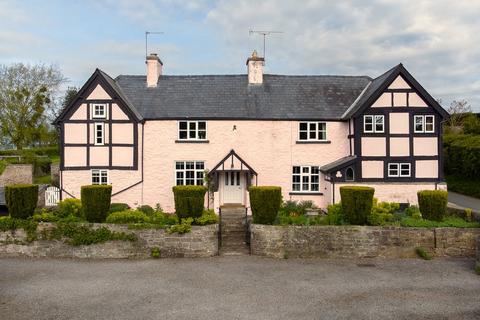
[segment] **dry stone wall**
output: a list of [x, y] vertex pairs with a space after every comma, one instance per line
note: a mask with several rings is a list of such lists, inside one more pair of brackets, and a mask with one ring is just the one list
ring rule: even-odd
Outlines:
[[29, 184], [33, 183], [33, 166], [30, 164], [10, 164], [6, 166], [4, 171], [0, 176], [0, 186], [3, 186], [11, 184]]
[[475, 241], [480, 234], [480, 229], [442, 228], [412, 228], [390, 227], [350, 226], [272, 226], [252, 224], [250, 228], [251, 234], [251, 252], [255, 255], [283, 258], [288, 257], [353, 258], [371, 258], [375, 257], [398, 258], [416, 257], [415, 248], [422, 247], [437, 256], [466, 257], [474, 257], [476, 245]]
[[[127, 225], [101, 224], [91, 224], [92, 228], [106, 227], [113, 231], [136, 234], [138, 240], [133, 242], [127, 241], [111, 241], [99, 244], [76, 246], [70, 245], [61, 240], [38, 240], [28, 243], [26, 233], [21, 229], [10, 231], [0, 232], [0, 257], [16, 257], [20, 256], [35, 257], [93, 258], [150, 258], [151, 248], [159, 247], [161, 257], [210, 257], [218, 254], [218, 225], [193, 226], [191, 233], [181, 234], [170, 234], [162, 229], [129, 230]], [[43, 231], [55, 226], [50, 223], [40, 223], [37, 229], [37, 233], [40, 239]]]

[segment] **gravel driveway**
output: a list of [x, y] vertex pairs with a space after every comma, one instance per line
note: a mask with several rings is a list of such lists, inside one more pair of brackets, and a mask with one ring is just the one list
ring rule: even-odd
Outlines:
[[480, 277], [473, 273], [473, 260], [370, 260], [364, 263], [338, 260], [302, 260], [298, 259], [278, 260], [247, 256], [243, 257], [220, 257], [201, 259], [117, 260], [0, 259], [0, 319], [231, 319], [480, 319]]

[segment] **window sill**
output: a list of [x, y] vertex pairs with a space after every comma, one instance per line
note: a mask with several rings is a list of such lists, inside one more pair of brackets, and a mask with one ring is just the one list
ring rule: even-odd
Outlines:
[[209, 140], [175, 140], [175, 143], [209, 143]]
[[328, 140], [317, 140], [319, 141], [311, 140], [298, 140], [297, 139], [296, 144], [329, 144], [332, 142]]
[[321, 192], [289, 192], [289, 195], [323, 195], [323, 193]]

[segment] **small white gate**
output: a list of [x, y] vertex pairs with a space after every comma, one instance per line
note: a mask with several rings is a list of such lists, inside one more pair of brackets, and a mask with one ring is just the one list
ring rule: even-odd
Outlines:
[[51, 186], [47, 188], [45, 192], [45, 206], [55, 206], [59, 203], [60, 197], [60, 189], [54, 186]]

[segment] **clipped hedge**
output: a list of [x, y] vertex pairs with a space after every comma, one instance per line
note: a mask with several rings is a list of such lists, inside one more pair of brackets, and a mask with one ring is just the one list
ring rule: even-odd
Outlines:
[[419, 207], [421, 213], [423, 218], [428, 220], [439, 221], [443, 220], [447, 213], [448, 193], [442, 190], [423, 190], [417, 192]]
[[375, 189], [370, 187], [362, 186], [341, 186], [340, 189], [342, 209], [346, 220], [351, 224], [356, 225], [364, 225], [368, 223], [368, 218], [372, 211], [373, 201], [373, 197]]
[[38, 185], [26, 184], [19, 184], [15, 185], [7, 185], [5, 188], [5, 198], [9, 213], [11, 217], [16, 218], [25, 219], [33, 215], [38, 201]]
[[207, 191], [207, 187], [201, 186], [188, 185], [186, 186], [175, 186], [172, 188], [174, 195], [175, 208], [175, 212], [179, 219], [186, 218], [196, 218], [201, 216], [204, 209], [205, 195]]
[[112, 187], [108, 185], [89, 185], [81, 187], [81, 201], [84, 214], [87, 221], [92, 222], [104, 222], [110, 209], [111, 199]]
[[480, 173], [480, 135], [471, 135], [454, 134], [450, 135], [444, 135], [443, 140], [444, 162], [445, 174], [456, 175], [471, 178], [469, 179], [475, 178], [479, 181]]
[[278, 214], [282, 201], [281, 187], [275, 186], [251, 186], [249, 189], [250, 204], [254, 223], [263, 224], [273, 224]]

